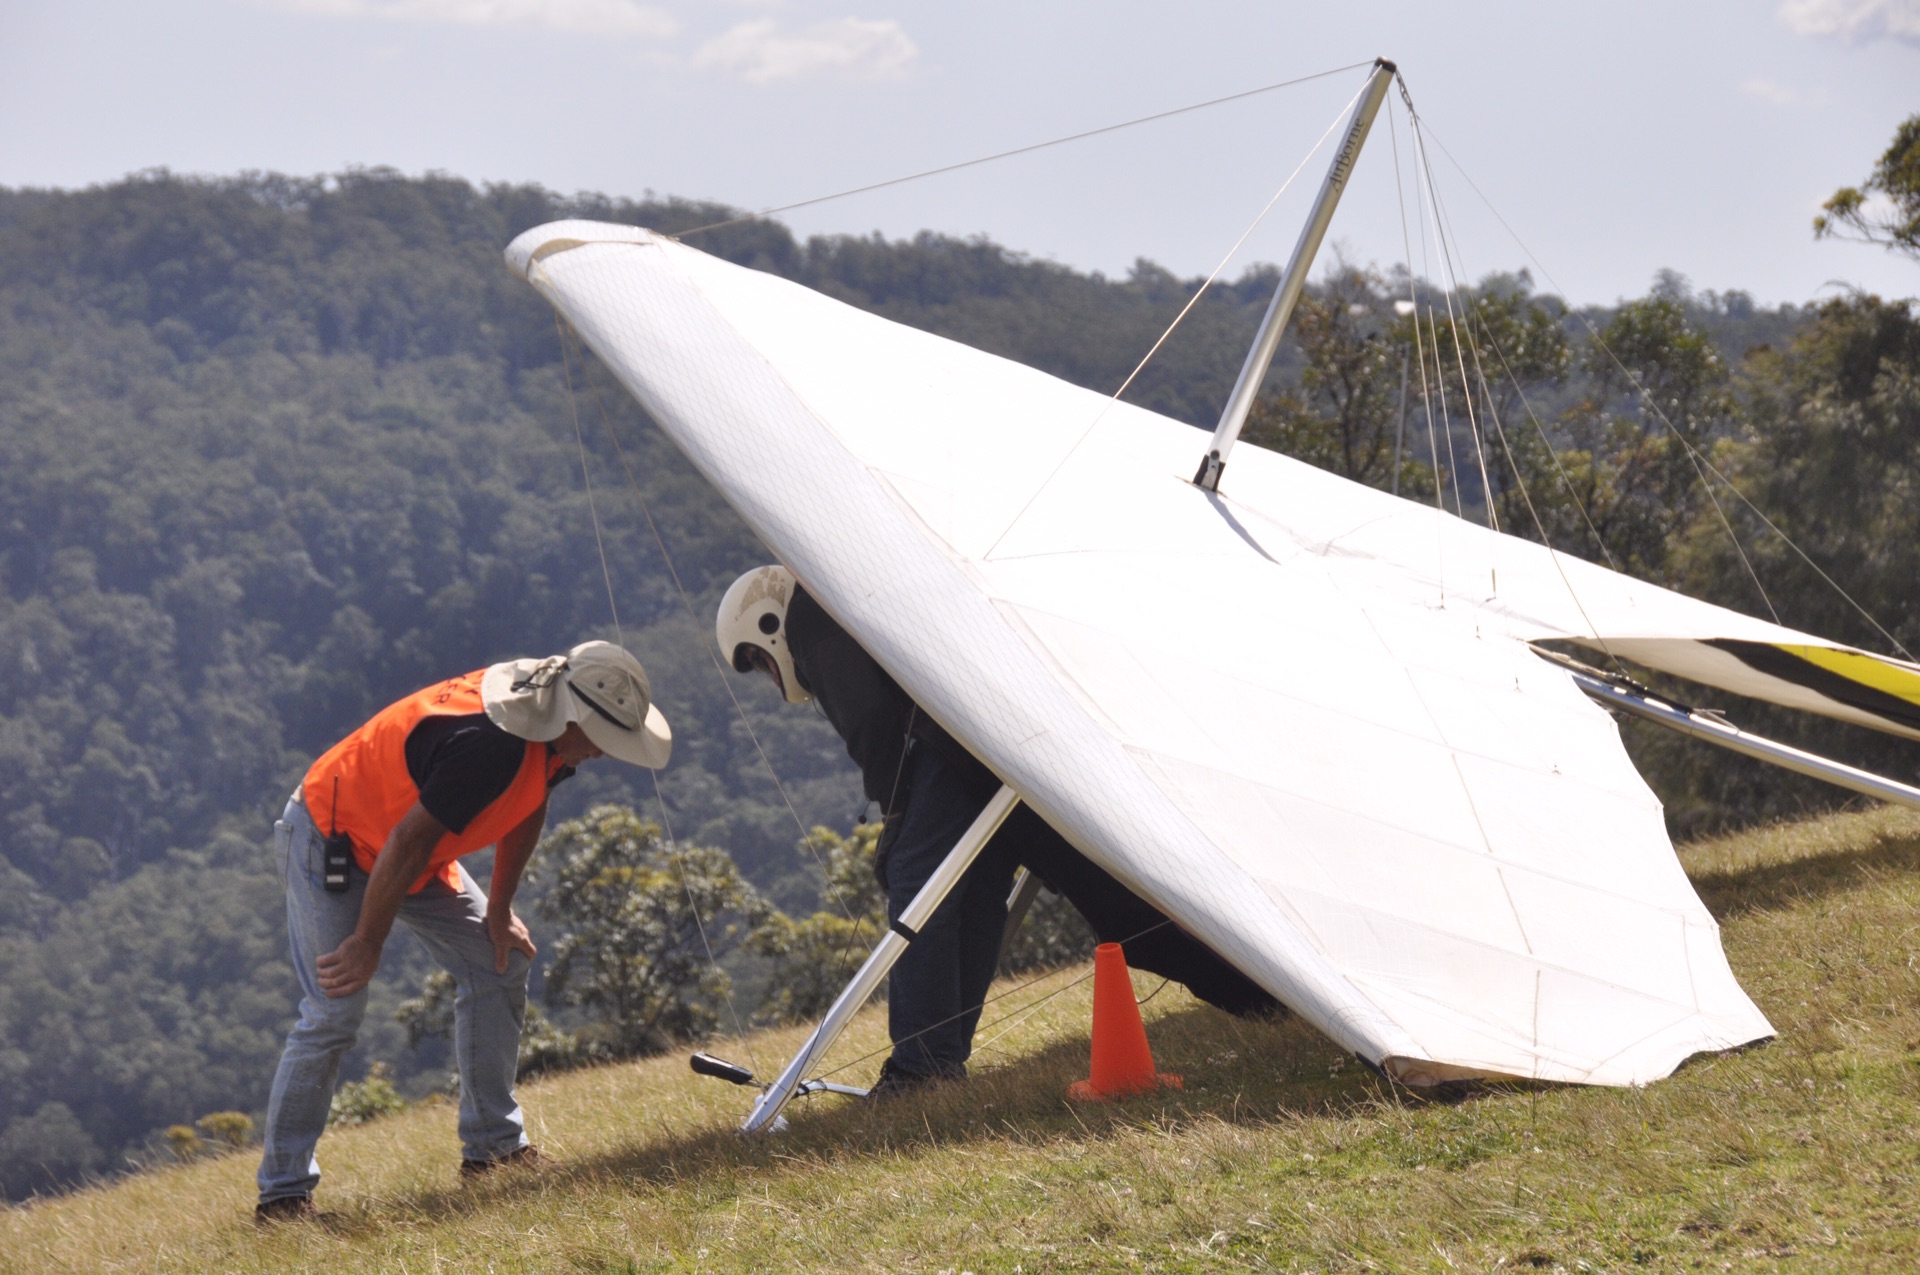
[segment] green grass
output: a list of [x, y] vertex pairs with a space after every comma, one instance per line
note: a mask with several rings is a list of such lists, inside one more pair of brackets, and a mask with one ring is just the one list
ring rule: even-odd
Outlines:
[[[1241, 1024], [1167, 989], [1145, 1007], [1161, 1068], [1185, 1074], [1186, 1088], [1113, 1105], [1068, 1105], [1062, 1091], [1085, 1072], [1089, 982], [1080, 982], [1019, 1021], [978, 1056], [974, 1082], [873, 1109], [833, 1097], [804, 1100], [785, 1135], [754, 1140], [734, 1135], [747, 1092], [693, 1076], [679, 1056], [556, 1077], [524, 1088], [531, 1133], [556, 1164], [462, 1189], [449, 1107], [428, 1108], [326, 1137], [321, 1203], [336, 1219], [258, 1233], [250, 1222], [252, 1155], [181, 1166], [0, 1213], [0, 1270], [624, 1271], [845, 1270], [950, 1272], [1100, 1270], [1908, 1270], [1920, 1265], [1920, 817], [1875, 810], [1688, 847], [1682, 859], [1718, 917], [1733, 966], [1782, 1035], [1767, 1046], [1694, 1061], [1672, 1078], [1640, 1090], [1506, 1089], [1445, 1106], [1390, 1091], [1299, 1023]], [[715, 1046], [772, 1071], [801, 1034], [788, 1030]], [[848, 1061], [885, 1044], [883, 1019], [867, 1013], [834, 1056]], [[1075, 970], [989, 1007], [988, 1020], [1074, 978]]]

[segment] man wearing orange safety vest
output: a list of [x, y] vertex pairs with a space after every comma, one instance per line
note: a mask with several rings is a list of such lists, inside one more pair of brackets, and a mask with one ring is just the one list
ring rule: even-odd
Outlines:
[[[321, 1174], [313, 1152], [327, 1120], [342, 1058], [354, 1043], [383, 946], [394, 920], [404, 921], [456, 982], [454, 1047], [461, 1080], [459, 1122], [464, 1175], [537, 1159], [513, 1093], [533, 941], [510, 905], [544, 825], [548, 792], [584, 761], [603, 755], [656, 770], [667, 763], [672, 740], [639, 661], [619, 646], [595, 640], [548, 659], [508, 661], [425, 688], [386, 708], [314, 762], [275, 829], [276, 852], [286, 884], [293, 963], [304, 995], [271, 1088], [259, 1182], [258, 1221], [314, 1217], [312, 1194]], [[489, 846], [496, 847], [490, 890], [483, 893], [458, 860]]]

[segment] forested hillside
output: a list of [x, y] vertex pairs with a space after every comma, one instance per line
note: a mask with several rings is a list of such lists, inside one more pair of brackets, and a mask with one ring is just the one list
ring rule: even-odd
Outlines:
[[[83, 192], [0, 191], [0, 1188], [15, 1195], [119, 1166], [163, 1128], [218, 1109], [258, 1110], [294, 1000], [266, 843], [272, 818], [313, 755], [394, 696], [448, 673], [614, 635], [582, 470], [591, 477], [624, 639], [646, 663], [677, 740], [661, 794], [677, 836], [726, 851], [781, 908], [806, 911], [820, 883], [794, 848], [807, 825], [848, 831], [860, 813], [857, 783], [829, 726], [742, 678], [734, 686], [794, 808], [789, 812], [700, 637], [723, 585], [765, 553], [597, 367], [567, 366], [551, 311], [500, 265], [500, 247], [526, 226], [574, 214], [677, 230], [724, 218], [729, 210], [675, 201], [638, 203], [363, 170], [328, 179], [143, 177]], [[1708, 502], [1633, 379], [1907, 645], [1920, 644], [1913, 594], [1920, 336], [1910, 307], [1861, 297], [1774, 312], [1736, 294], [1696, 297], [1670, 275], [1645, 299], [1577, 316], [1518, 277], [1494, 277], [1459, 300], [1526, 354], [1507, 411], [1514, 447], [1491, 458], [1488, 480], [1412, 442], [1392, 465], [1407, 328], [1391, 307], [1405, 281], [1344, 267], [1314, 288], [1249, 435], [1366, 481], [1540, 535], [1519, 513], [1524, 481], [1557, 543], [1753, 611], [1760, 605]], [[1143, 262], [1124, 280], [1081, 274], [976, 240], [796, 239], [759, 221], [698, 236], [702, 248], [1105, 391], [1119, 385], [1195, 286]], [[1219, 410], [1274, 281], [1267, 269], [1213, 289], [1127, 393], [1128, 398], [1199, 424]], [[1636, 742], [1690, 828], [1759, 817], [1827, 796], [1656, 742]], [[1756, 538], [1750, 552], [1784, 620], [1884, 649], [1887, 643], [1781, 544]], [[408, 1049], [391, 1011], [426, 968], [408, 943], [393, 948], [354, 1065], [386, 1058], [404, 1082], [437, 1083], [440, 1056]], [[614, 800], [660, 817], [649, 778], [603, 765], [563, 788], [556, 819]], [[1911, 755], [1834, 729], [1814, 734], [1822, 746], [1913, 773]], [[602, 404], [692, 603], [690, 620], [599, 414]], [[1589, 336], [1589, 324], [1623, 354], [1626, 378]]]

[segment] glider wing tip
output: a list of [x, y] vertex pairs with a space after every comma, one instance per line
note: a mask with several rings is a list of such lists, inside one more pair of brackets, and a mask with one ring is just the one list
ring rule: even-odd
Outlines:
[[573, 219], [545, 223], [522, 232], [507, 245], [503, 253], [507, 269], [518, 278], [529, 279], [535, 264], [556, 253], [591, 243], [614, 243], [650, 244], [661, 242], [663, 237], [650, 230], [637, 226]]

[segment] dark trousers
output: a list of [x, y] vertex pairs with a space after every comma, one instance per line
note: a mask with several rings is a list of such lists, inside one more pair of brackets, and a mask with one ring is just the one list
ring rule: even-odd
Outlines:
[[[892, 1066], [915, 1074], [963, 1076], [984, 1000], [996, 970], [1005, 932], [1006, 903], [1016, 867], [1003, 838], [995, 838], [922, 928], [892, 969], [889, 985], [889, 1033], [894, 1045]], [[879, 867], [887, 891], [889, 920], [897, 919], [953, 848], [998, 786], [983, 766], [961, 772], [935, 748], [917, 745], [907, 759], [906, 796], [897, 827], [888, 831]]]
[[1236, 1015], [1265, 1015], [1283, 1012], [1276, 999], [1163, 914], [1080, 853], [1024, 804], [1011, 814], [989, 849], [1004, 850], [1011, 860], [1024, 865], [1075, 907], [1089, 923], [1101, 942], [1121, 942], [1129, 968], [1155, 973], [1181, 983], [1202, 1000]]

